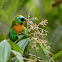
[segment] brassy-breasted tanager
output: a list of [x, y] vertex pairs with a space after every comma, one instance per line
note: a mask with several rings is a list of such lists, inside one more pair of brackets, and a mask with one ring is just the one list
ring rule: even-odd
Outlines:
[[10, 30], [9, 35], [10, 40], [15, 42], [18, 38], [17, 36], [23, 34], [21, 33], [26, 34], [27, 33], [26, 29], [23, 24], [24, 22], [25, 21], [26, 21], [24, 17], [22, 15], [18, 15], [15, 17], [14, 18], [12, 22], [12, 25]]

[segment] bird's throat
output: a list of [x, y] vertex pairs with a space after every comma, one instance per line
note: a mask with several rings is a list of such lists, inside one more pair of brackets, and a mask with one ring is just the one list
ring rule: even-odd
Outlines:
[[13, 28], [15, 33], [17, 34], [21, 34], [23, 32], [24, 28], [24, 26], [19, 24], [20, 25], [15, 25]]

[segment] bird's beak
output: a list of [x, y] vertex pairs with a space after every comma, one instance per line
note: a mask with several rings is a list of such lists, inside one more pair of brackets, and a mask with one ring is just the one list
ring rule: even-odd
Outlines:
[[25, 17], [23, 20], [26, 21]]
[[21, 18], [21, 21], [26, 21], [26, 19], [25, 18]]
[[24, 19], [23, 17], [23, 21], [26, 21], [25, 17]]
[[27, 20], [25, 18], [21, 18], [22, 23], [20, 23], [21, 26], [24, 22], [25, 21]]

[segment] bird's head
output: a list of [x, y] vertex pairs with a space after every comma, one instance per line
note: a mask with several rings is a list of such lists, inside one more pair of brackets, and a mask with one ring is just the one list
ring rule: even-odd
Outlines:
[[22, 15], [18, 15], [13, 19], [13, 23], [19, 23], [21, 26], [25, 20], [26, 21], [24, 17]]

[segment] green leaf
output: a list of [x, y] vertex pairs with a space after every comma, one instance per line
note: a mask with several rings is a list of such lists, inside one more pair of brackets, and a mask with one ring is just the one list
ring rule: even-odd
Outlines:
[[16, 57], [19, 61], [20, 62], [24, 62], [23, 59], [22, 55], [18, 52], [13, 50], [12, 51], [16, 56]]
[[[56, 59], [60, 56], [62, 56], [62, 51], [59, 51], [59, 52], [55, 54], [52, 58], [53, 60]], [[48, 61], [51, 62], [51, 59]]]
[[[47, 52], [45, 51], [46, 49], [41, 47], [38, 42], [36, 45], [39, 49], [38, 48], [38, 52], [37, 56], [41, 56], [39, 57], [44, 60], [48, 60]], [[44, 49], [45, 49], [45, 50], [44, 51]], [[39, 53], [40, 53], [40, 54], [39, 55]]]
[[18, 42], [17, 45], [19, 45], [20, 49], [21, 47], [22, 52], [23, 52], [25, 48], [28, 44], [28, 39], [26, 39], [28, 38], [24, 39]]
[[0, 44], [0, 62], [7, 62], [7, 61], [9, 58], [11, 51], [11, 47], [7, 41], [5, 40], [3, 40]]
[[17, 34], [18, 40], [15, 41], [15, 43], [16, 43], [21, 40], [24, 36], [23, 32], [22, 34], [18, 34], [18, 36]]
[[18, 52], [22, 55], [22, 51], [20, 47], [15, 43], [11, 41], [8, 41], [12, 48], [14, 50]]
[[60, 56], [62, 55], [62, 51], [60, 51], [54, 55], [53, 58], [54, 59], [55, 59]]
[[18, 35], [19, 36], [17, 36], [19, 40], [21, 38], [25, 35]]

